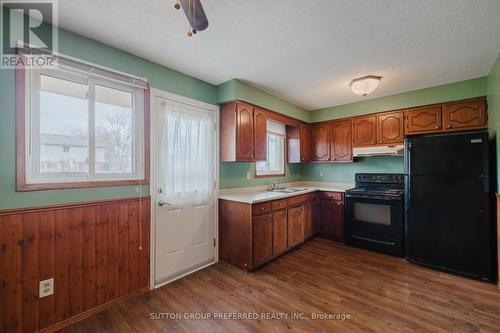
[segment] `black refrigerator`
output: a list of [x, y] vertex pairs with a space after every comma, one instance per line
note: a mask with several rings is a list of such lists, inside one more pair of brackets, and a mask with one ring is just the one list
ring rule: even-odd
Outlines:
[[412, 262], [463, 276], [492, 282], [496, 281], [495, 266], [494, 224], [490, 217], [490, 191], [488, 135], [487, 131], [410, 137], [405, 140], [405, 239], [407, 259]]

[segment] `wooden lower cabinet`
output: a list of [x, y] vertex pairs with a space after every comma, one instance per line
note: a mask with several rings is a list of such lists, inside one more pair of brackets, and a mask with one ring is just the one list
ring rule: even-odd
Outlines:
[[344, 210], [343, 195], [336, 192], [332, 194], [328, 193], [321, 198], [320, 203], [320, 234], [326, 237], [338, 240], [344, 240]]
[[254, 265], [259, 265], [263, 263], [268, 261], [273, 255], [273, 223], [271, 214], [266, 214], [259, 216], [253, 217], [252, 222], [252, 230], [253, 242], [252, 246], [253, 252], [253, 261]]
[[220, 199], [219, 204], [219, 259], [234, 266], [247, 271], [254, 270], [291, 249], [300, 245], [309, 239], [319, 234], [338, 240], [343, 239], [343, 194], [338, 192], [318, 192], [293, 196], [283, 199], [253, 204], [243, 203]]
[[288, 228], [287, 213], [285, 209], [281, 209], [272, 213], [273, 232], [272, 241], [273, 239], [272, 251], [272, 255], [275, 256], [279, 255], [287, 251], [288, 247]]
[[302, 243], [304, 240], [304, 206], [296, 206], [298, 207], [288, 208], [288, 248], [291, 248]]
[[304, 210], [304, 217], [303, 215], [304, 223], [304, 240], [306, 240], [314, 236], [313, 216], [312, 207], [312, 201], [308, 201], [303, 204]]

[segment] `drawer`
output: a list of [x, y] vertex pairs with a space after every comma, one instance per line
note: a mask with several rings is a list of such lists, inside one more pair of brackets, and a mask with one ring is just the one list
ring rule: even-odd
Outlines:
[[271, 210], [271, 202], [266, 202], [262, 203], [254, 204], [252, 206], [252, 215], [258, 215], [270, 212]]
[[312, 194], [310, 193], [306, 194], [305, 194], [292, 197], [286, 199], [287, 201], [287, 207], [299, 204], [307, 201], [311, 201], [312, 199]]
[[320, 198], [323, 199], [334, 200], [339, 201], [343, 201], [343, 193], [339, 192], [320, 192]]
[[285, 199], [281, 200], [277, 200], [272, 202], [272, 210], [277, 210], [282, 209], [287, 207], [287, 200]]

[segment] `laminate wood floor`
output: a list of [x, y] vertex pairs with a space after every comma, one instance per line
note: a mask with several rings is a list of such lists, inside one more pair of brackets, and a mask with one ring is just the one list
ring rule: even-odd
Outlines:
[[[245, 273], [223, 263], [219, 263], [144, 295], [135, 298], [67, 328], [62, 332], [286, 332], [500, 332], [500, 292], [495, 285], [467, 279], [427, 269], [409, 263], [404, 260], [349, 247], [332, 241], [315, 238], [297, 250], [281, 257], [254, 273]], [[234, 316], [247, 314], [252, 319], [184, 319], [191, 314], [199, 316], [204, 314]], [[339, 316], [335, 318], [312, 318], [323, 313]], [[181, 316], [177, 319], [165, 319], [166, 313]], [[153, 313], [159, 319], [150, 319]], [[274, 316], [263, 320], [262, 316]]]

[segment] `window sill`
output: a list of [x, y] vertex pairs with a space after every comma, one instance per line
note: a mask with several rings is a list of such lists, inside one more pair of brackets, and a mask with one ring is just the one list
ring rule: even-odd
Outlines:
[[118, 186], [137, 185], [149, 185], [149, 179], [143, 179], [141, 180], [121, 180], [99, 181], [77, 182], [50, 183], [36, 183], [30, 184], [20, 183], [16, 184], [16, 192], [39, 191], [45, 190], [66, 189], [91, 188], [108, 187]]

